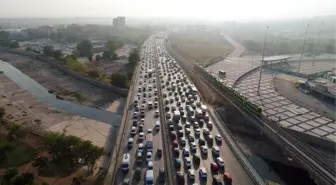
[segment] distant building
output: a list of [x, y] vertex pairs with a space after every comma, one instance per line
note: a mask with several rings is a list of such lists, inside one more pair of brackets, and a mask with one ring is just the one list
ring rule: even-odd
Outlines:
[[56, 29], [52, 26], [46, 25], [45, 26], [41, 26], [38, 28], [40, 32], [41, 31], [43, 33], [48, 34], [46, 35], [51, 35], [52, 33], [56, 33]]
[[125, 29], [126, 25], [126, 19], [125, 17], [121, 17], [119, 16], [113, 19], [113, 28], [118, 31], [123, 31]]

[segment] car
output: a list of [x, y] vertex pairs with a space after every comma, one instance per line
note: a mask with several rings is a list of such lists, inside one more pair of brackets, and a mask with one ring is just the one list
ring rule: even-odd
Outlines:
[[159, 117], [159, 111], [157, 109], [155, 112], [155, 117]]
[[205, 140], [204, 140], [200, 138], [199, 141], [198, 141], [200, 146], [205, 145], [206, 144]]
[[183, 151], [183, 155], [186, 157], [190, 156], [190, 152], [188, 148], [184, 148]]
[[212, 135], [208, 135], [207, 140], [208, 144], [212, 145], [213, 143], [213, 136]]
[[160, 121], [156, 121], [155, 126], [156, 130], [159, 130], [160, 128]]
[[228, 173], [224, 173], [223, 178], [225, 185], [231, 185], [232, 183], [232, 178], [230, 174]]
[[181, 167], [181, 163], [180, 159], [175, 158], [174, 161], [174, 165], [176, 169], [180, 169]]
[[171, 117], [170, 113], [167, 113], [166, 116], [167, 119], [170, 119]]
[[123, 185], [129, 185], [130, 183], [130, 181], [127, 177], [125, 180], [124, 178]]
[[219, 168], [217, 163], [215, 162], [211, 162], [210, 167], [211, 165], [211, 169], [213, 172], [217, 172]]
[[133, 138], [129, 138], [128, 141], [127, 146], [129, 147], [127, 148], [132, 148], [133, 146]]
[[189, 169], [191, 168], [191, 161], [190, 157], [185, 157], [184, 160], [185, 167]]
[[205, 145], [201, 145], [200, 149], [202, 154], [206, 156], [208, 153], [208, 149]]
[[183, 136], [181, 139], [180, 137], [180, 142], [183, 147], [186, 146], [186, 140]]
[[195, 140], [193, 136], [191, 135], [189, 135], [188, 138], [189, 142], [194, 142]]
[[159, 182], [163, 183], [164, 181], [165, 183], [165, 169], [164, 168], [160, 168], [159, 171]]
[[193, 162], [198, 165], [200, 164], [200, 158], [197, 154], [193, 154]]
[[204, 136], [208, 136], [210, 133], [210, 131], [206, 128], [203, 129], [203, 134]]
[[188, 176], [189, 180], [195, 180], [195, 173], [193, 169], [189, 169], [188, 172]]
[[156, 153], [159, 158], [163, 157], [162, 156], [162, 149], [160, 148], [158, 148]]
[[147, 152], [146, 156], [146, 160], [147, 162], [152, 160], [152, 152]]
[[212, 130], [213, 126], [212, 122], [210, 121], [208, 121], [207, 126], [209, 130]]
[[190, 142], [190, 147], [192, 152], [195, 153], [196, 153], [197, 149], [196, 143], [194, 142]]
[[177, 158], [179, 157], [179, 152], [181, 151], [177, 148], [174, 148], [173, 153], [174, 157]]
[[134, 112], [133, 115], [133, 119], [137, 119], [138, 117], [138, 112]]
[[220, 151], [218, 147], [216, 146], [215, 145], [212, 149], [212, 153], [215, 157], [219, 157], [220, 153]]
[[174, 140], [172, 145], [174, 148], [178, 148], [178, 142], [175, 140]]
[[138, 141], [142, 142], [144, 140], [144, 136], [145, 137], [143, 132], [140, 132], [139, 134]]
[[195, 136], [199, 137], [200, 135], [200, 130], [201, 129], [197, 128], [195, 130]]
[[176, 173], [176, 179], [178, 184], [183, 185], [184, 185], [185, 181], [184, 175], [183, 172], [179, 171]]
[[148, 129], [147, 132], [148, 133], [152, 133], [152, 129]]
[[131, 136], [135, 136], [136, 134], [136, 127], [132, 127], [131, 130], [131, 134], [130, 132]]
[[224, 161], [221, 157], [217, 157], [216, 160], [217, 163], [220, 168], [224, 168], [225, 166]]
[[140, 143], [138, 147], [138, 152], [142, 153], [144, 150], [144, 144], [142, 143]]
[[148, 166], [147, 164], [148, 168], [149, 169], [153, 169], [153, 161], [148, 161]]
[[206, 179], [207, 177], [207, 172], [205, 168], [203, 167], [202, 166], [199, 170], [199, 175], [201, 179]]
[[213, 183], [211, 184], [216, 185], [222, 185], [221, 179], [219, 175], [213, 175]]
[[215, 136], [215, 138], [216, 142], [220, 144], [221, 142], [222, 144], [222, 136], [218, 134]]
[[141, 169], [142, 168], [138, 167], [135, 169], [135, 173], [134, 174], [135, 178], [137, 181], [141, 179]]

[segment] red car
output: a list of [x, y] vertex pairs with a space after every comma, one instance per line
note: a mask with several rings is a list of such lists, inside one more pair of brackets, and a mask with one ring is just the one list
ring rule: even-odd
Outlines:
[[224, 174], [223, 178], [225, 185], [231, 185], [232, 183], [232, 179], [230, 174], [228, 173], [224, 173]]
[[219, 168], [217, 163], [213, 162], [211, 162], [211, 169], [213, 172], [217, 172]]
[[174, 140], [173, 143], [173, 147], [176, 148], [178, 147], [178, 143], [177, 140]]

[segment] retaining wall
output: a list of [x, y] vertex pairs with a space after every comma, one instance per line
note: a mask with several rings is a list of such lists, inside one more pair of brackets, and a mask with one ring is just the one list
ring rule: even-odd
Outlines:
[[15, 50], [7, 48], [0, 47], [0, 50], [15, 54], [24, 56], [39, 60], [47, 63], [69, 75], [73, 77], [78, 80], [83, 81], [91, 85], [101, 88], [106, 89], [122, 96], [126, 97], [128, 93], [128, 89], [119, 88], [111, 85], [106, 84], [79, 74], [74, 72], [62, 65], [58, 63], [59, 62], [49, 58], [42, 55], [31, 52], [30, 52]]

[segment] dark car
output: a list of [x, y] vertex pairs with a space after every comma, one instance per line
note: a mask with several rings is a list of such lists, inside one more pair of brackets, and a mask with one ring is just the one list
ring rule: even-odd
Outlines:
[[156, 153], [159, 158], [163, 157], [162, 156], [162, 150], [163, 149], [159, 148], [157, 149], [157, 153]]
[[180, 153], [179, 154], [179, 149], [178, 148], [174, 148], [173, 154], [175, 158], [178, 158]]
[[176, 179], [178, 184], [180, 185], [184, 185], [185, 181], [183, 172], [179, 171], [178, 171], [176, 175]]
[[213, 178], [213, 185], [222, 185], [222, 183], [220, 177], [218, 175], [214, 175]]
[[161, 183], [165, 182], [165, 169], [164, 168], [160, 168], [159, 171], [159, 180]]
[[228, 173], [224, 173], [223, 179], [225, 184], [226, 185], [232, 185], [232, 178], [230, 174]]
[[176, 169], [180, 169], [181, 167], [181, 160], [177, 159], [176, 157], [174, 160], [174, 165]]
[[198, 155], [194, 154], [193, 157], [193, 162], [198, 165], [200, 164], [200, 157]]
[[140, 180], [141, 178], [141, 168], [139, 167], [138, 166], [135, 170], [135, 174], [134, 175], [136, 180]]
[[205, 141], [203, 139], [199, 139], [199, 144], [200, 146], [205, 145]]

